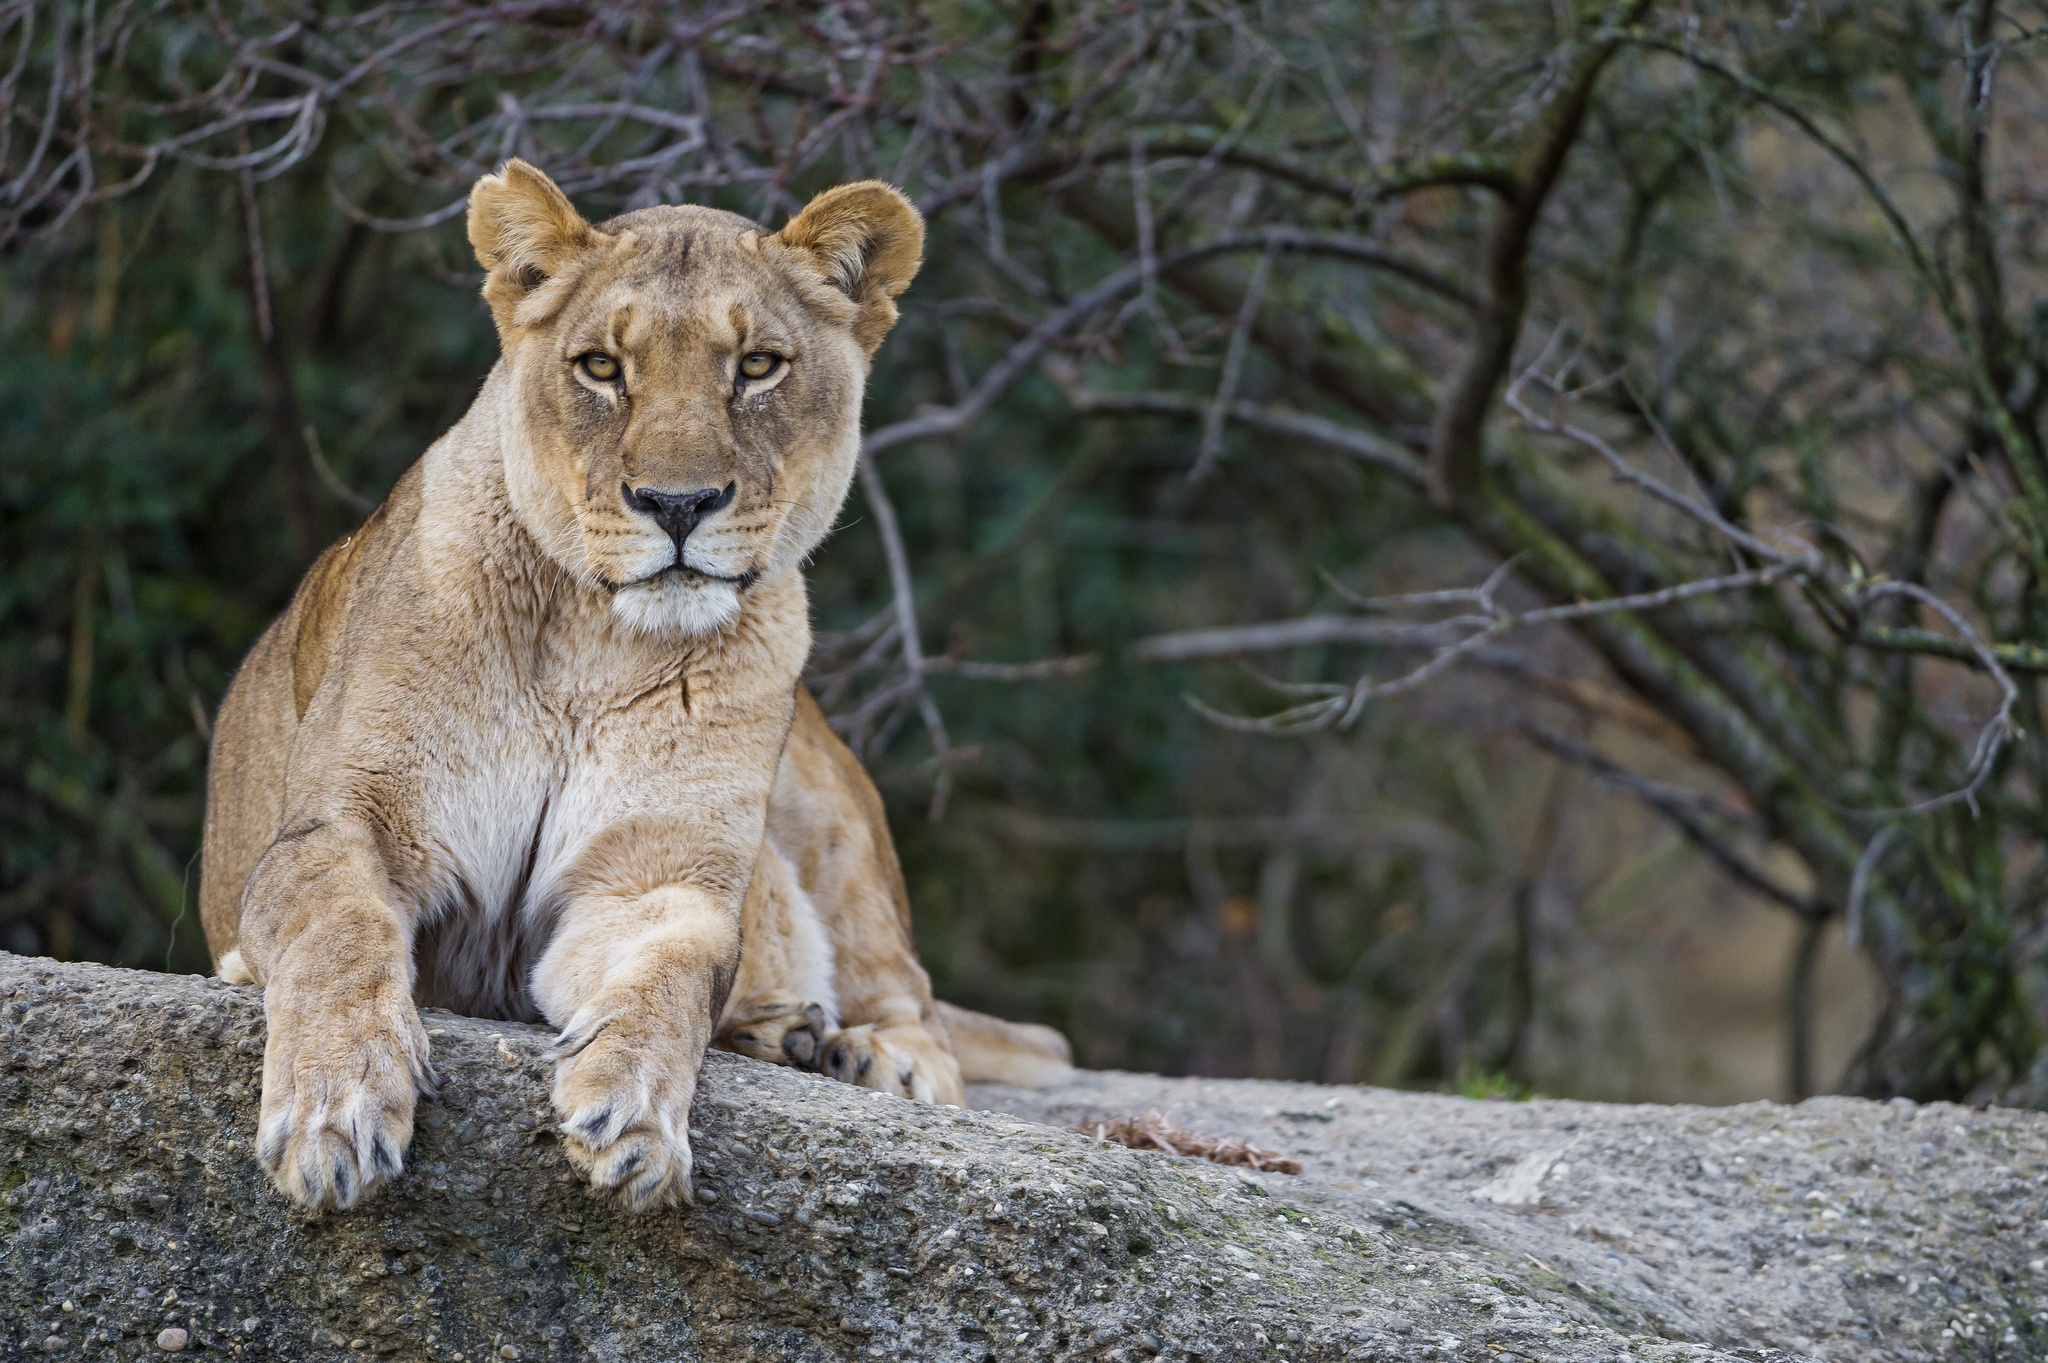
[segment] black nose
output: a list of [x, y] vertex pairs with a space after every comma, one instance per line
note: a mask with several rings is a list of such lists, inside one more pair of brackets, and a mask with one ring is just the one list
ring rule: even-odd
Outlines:
[[634, 489], [622, 482], [621, 488], [623, 500], [630, 510], [650, 515], [673, 541], [680, 561], [684, 542], [697, 525], [705, 518], [728, 505], [734, 499], [736, 484], [730, 483], [722, 490], [706, 488], [684, 493], [673, 493], [651, 488]]

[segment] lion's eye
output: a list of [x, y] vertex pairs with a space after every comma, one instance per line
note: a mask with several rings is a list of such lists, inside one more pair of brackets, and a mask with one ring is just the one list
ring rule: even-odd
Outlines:
[[742, 357], [739, 363], [739, 372], [748, 379], [760, 379], [772, 375], [782, 362], [782, 357], [768, 352], [752, 352]]
[[579, 363], [587, 375], [600, 382], [609, 382], [617, 378], [620, 371], [620, 364], [614, 357], [598, 352], [592, 352], [581, 357]]

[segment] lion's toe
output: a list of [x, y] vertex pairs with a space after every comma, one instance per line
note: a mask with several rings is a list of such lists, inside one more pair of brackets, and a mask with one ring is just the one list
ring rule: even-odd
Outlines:
[[625, 1211], [637, 1212], [691, 1201], [692, 1153], [684, 1132], [664, 1133], [656, 1123], [646, 1123], [625, 1129], [605, 1145], [595, 1146], [574, 1136], [564, 1143], [570, 1159], [596, 1191], [610, 1195]]
[[691, 1201], [692, 1153], [684, 1130], [668, 1130], [651, 1115], [621, 1128], [600, 1113], [597, 1122], [582, 1129], [591, 1130], [597, 1141], [572, 1132], [576, 1122], [564, 1123], [565, 1150], [570, 1160], [596, 1192], [608, 1195], [626, 1211], [637, 1212]]

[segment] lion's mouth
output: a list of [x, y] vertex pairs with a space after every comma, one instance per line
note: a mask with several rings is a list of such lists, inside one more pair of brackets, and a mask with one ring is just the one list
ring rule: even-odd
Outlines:
[[758, 569], [749, 569], [737, 575], [729, 576], [705, 571], [686, 564], [679, 560], [655, 571], [627, 582], [616, 582], [600, 575], [598, 581], [608, 593], [615, 593], [627, 587], [655, 584], [667, 579], [718, 582], [733, 586], [739, 593], [748, 590], [759, 577]]

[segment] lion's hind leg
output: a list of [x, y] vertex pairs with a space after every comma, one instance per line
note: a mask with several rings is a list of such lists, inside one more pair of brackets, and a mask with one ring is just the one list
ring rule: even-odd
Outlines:
[[743, 908], [741, 965], [713, 1038], [717, 1047], [761, 1060], [808, 1070], [818, 1069], [825, 1039], [839, 1028], [838, 1003], [833, 983], [833, 951], [813, 905], [772, 840], [764, 844]]
[[[764, 844], [743, 909], [741, 965], [714, 1035], [714, 1045], [752, 1058], [825, 1074], [839, 1081], [919, 1101], [959, 1104], [963, 1097], [958, 1068], [941, 1032], [927, 1029], [919, 998], [899, 988], [894, 978], [884, 978], [878, 992], [858, 994], [842, 1003], [836, 978], [843, 964], [816, 905], [772, 836]], [[907, 969], [921, 984], [922, 975], [911, 958]], [[863, 980], [874, 972], [856, 971]], [[896, 925], [884, 918], [885, 931]]]

